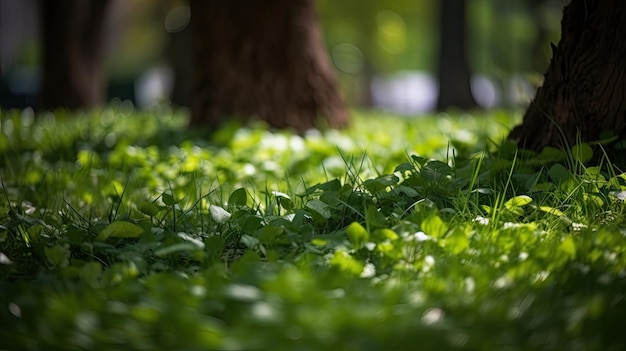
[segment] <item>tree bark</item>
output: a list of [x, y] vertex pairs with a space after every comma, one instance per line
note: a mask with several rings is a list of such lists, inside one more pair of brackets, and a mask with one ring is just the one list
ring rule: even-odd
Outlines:
[[232, 117], [263, 119], [276, 128], [293, 128], [300, 132], [315, 127], [322, 116], [329, 127], [344, 127], [348, 122], [348, 113], [338, 88], [319, 28], [314, 0], [190, 0], [192, 11], [192, 28], [195, 68], [191, 108], [191, 126], [201, 125], [215, 127], [225, 120]]
[[41, 108], [53, 108], [88, 109], [100, 104], [105, 100], [105, 80], [103, 62], [105, 19], [111, 0], [40, 0], [39, 5], [41, 11], [43, 50], [42, 64], [43, 72], [41, 94]]
[[186, 107], [190, 107], [191, 97], [191, 85], [193, 74], [193, 59], [192, 46], [191, 29], [188, 27], [180, 31], [173, 33], [169, 33], [168, 38], [168, 43], [166, 49], [166, 54], [173, 71], [173, 84], [170, 96], [170, 101], [175, 105]]
[[471, 92], [471, 74], [469, 66], [466, 45], [466, 0], [440, 0], [440, 40], [438, 73], [439, 87], [439, 93], [437, 103], [437, 110], [444, 110], [451, 107], [455, 107], [463, 109], [470, 109], [478, 106]]
[[573, 0], [564, 9], [562, 23], [562, 35], [557, 47], [553, 45], [553, 56], [546, 72], [543, 86], [539, 88], [534, 99], [526, 111], [522, 124], [512, 130], [508, 138], [518, 142], [520, 147], [538, 151], [547, 146], [565, 147], [580, 141], [597, 141], [606, 130], [624, 139], [625, 134], [626, 118], [626, 2], [619, 0]]

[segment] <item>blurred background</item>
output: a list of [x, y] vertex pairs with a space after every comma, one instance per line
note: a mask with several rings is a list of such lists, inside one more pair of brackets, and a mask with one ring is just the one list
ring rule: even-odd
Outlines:
[[[440, 16], [440, 0], [318, 0], [318, 13], [328, 51], [350, 106], [358, 108], [375, 108], [411, 115], [432, 111], [436, 107], [438, 90], [437, 69], [445, 58], [438, 54], [441, 43], [441, 29], [447, 18], [454, 20], [454, 16]], [[541, 81], [551, 55], [550, 42], [558, 42], [564, 0], [465, 0], [464, 37], [455, 40], [466, 40], [467, 58], [471, 75], [471, 89], [477, 103], [484, 108], [525, 106]], [[115, 2], [106, 25], [106, 70], [108, 78], [107, 99], [128, 101], [143, 109], [169, 102], [184, 106], [188, 104], [188, 92], [180, 82], [190, 78], [190, 48], [189, 25], [192, 15], [184, 0], [130, 0]], [[38, 0], [0, 0], [0, 105], [3, 109], [36, 106], [41, 78], [40, 60], [41, 56]]]

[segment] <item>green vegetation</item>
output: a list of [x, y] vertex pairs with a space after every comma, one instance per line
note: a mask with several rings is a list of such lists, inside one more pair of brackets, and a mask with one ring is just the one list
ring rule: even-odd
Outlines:
[[254, 127], [228, 126], [206, 138], [201, 131], [185, 131], [186, 118], [169, 110], [141, 114], [120, 106], [88, 115], [47, 114], [35, 119], [31, 112], [1, 112], [0, 165], [2, 180], [0, 245], [0, 349], [126, 349], [421, 350], [624, 349], [622, 324], [626, 311], [626, 230], [625, 221], [626, 177], [605, 162], [597, 167], [584, 166], [592, 154], [589, 146], [582, 144], [564, 153], [550, 148], [538, 155], [521, 152], [501, 139], [519, 117], [498, 111], [485, 116], [436, 116], [411, 120], [375, 113], [358, 115], [352, 130], [315, 132], [301, 136]]

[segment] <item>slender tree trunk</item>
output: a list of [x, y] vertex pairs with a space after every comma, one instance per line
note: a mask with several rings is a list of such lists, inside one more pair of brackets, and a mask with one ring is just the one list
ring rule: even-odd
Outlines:
[[191, 125], [203, 125], [213, 127], [230, 117], [260, 118], [277, 128], [289, 127], [302, 131], [316, 126], [320, 116], [324, 118], [330, 127], [342, 127], [348, 123], [348, 112], [340, 95], [332, 67], [324, 47], [318, 23], [314, 0], [190, 0], [192, 11], [192, 29], [195, 67], [194, 84], [192, 92]]
[[41, 11], [43, 50], [42, 64], [43, 68], [43, 78], [41, 94], [41, 104], [43, 108], [56, 108], [61, 107], [73, 109], [84, 109], [93, 107], [102, 103], [105, 97], [105, 80], [103, 64], [104, 34], [104, 24], [106, 15], [112, 0], [40, 0], [39, 5]]
[[444, 110], [450, 107], [455, 107], [463, 109], [468, 109], [478, 107], [471, 91], [471, 74], [469, 66], [466, 45], [466, 0], [440, 0], [440, 37], [439, 60], [438, 74], [439, 84], [439, 94], [437, 104], [437, 110]]
[[511, 131], [509, 138], [517, 141], [521, 147], [537, 151], [547, 146], [560, 146], [571, 145], [580, 140], [585, 141], [597, 140], [605, 130], [624, 138], [626, 133], [626, 4], [623, 0], [573, 0], [564, 8], [561, 39], [558, 46], [553, 46], [553, 56], [546, 73], [543, 86], [539, 88], [524, 117], [522, 124]]
[[166, 54], [174, 74], [172, 91], [170, 97], [172, 103], [179, 106], [189, 107], [191, 100], [191, 84], [193, 76], [193, 57], [192, 46], [191, 29], [188, 27], [180, 31], [174, 33], [170, 33], [168, 37], [169, 41], [166, 50]]

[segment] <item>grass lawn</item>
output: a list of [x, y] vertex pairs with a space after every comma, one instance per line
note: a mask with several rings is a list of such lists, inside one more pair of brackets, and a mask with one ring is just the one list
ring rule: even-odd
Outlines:
[[291, 350], [617, 350], [626, 349], [626, 176], [607, 162], [591, 167], [591, 148], [584, 143], [564, 152], [549, 148], [538, 154], [523, 152], [503, 140], [510, 128], [521, 120], [519, 114], [507, 112], [405, 119], [375, 112], [356, 113], [353, 127], [344, 131], [311, 132], [302, 136], [269, 130], [262, 125], [229, 125], [211, 134], [186, 130], [186, 116], [167, 109], [144, 113], [118, 106], [85, 115], [45, 114], [35, 118], [32, 111], [0, 111], [0, 293], [0, 350], [86, 349]]

